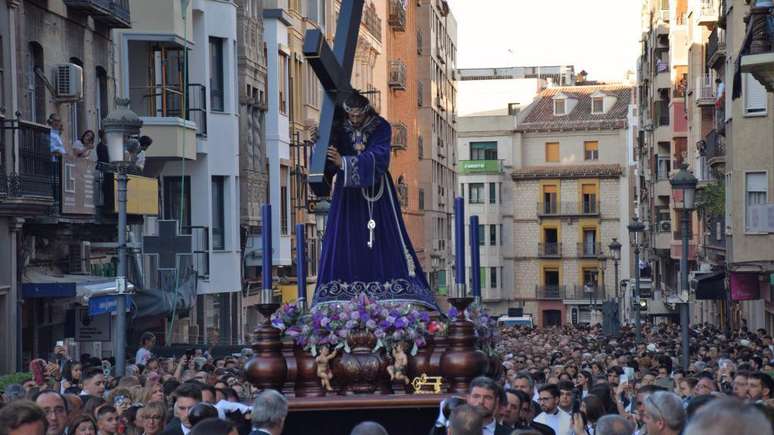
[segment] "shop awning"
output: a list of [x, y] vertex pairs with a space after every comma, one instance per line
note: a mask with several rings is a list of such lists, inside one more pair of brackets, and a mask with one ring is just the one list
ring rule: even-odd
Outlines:
[[[58, 274], [54, 271], [43, 269], [28, 269], [23, 272], [22, 281], [22, 298], [76, 298], [78, 302], [86, 305], [91, 297], [116, 293], [116, 282], [115, 278], [87, 275]], [[134, 290], [134, 285], [127, 281], [127, 290]]]
[[713, 272], [696, 277], [696, 285], [695, 298], [698, 300], [722, 300], [726, 299], [724, 282], [725, 278], [725, 272]]

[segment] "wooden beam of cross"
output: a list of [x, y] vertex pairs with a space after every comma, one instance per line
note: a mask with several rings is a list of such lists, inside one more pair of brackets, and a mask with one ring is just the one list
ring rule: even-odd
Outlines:
[[192, 235], [180, 235], [178, 231], [178, 222], [175, 220], [158, 220], [158, 236], [147, 236], [143, 237], [143, 253], [147, 255], [157, 255], [159, 259], [158, 270], [175, 270], [177, 267], [177, 257], [181, 255], [192, 255]]
[[309, 170], [309, 184], [312, 191], [317, 197], [326, 197], [330, 195], [330, 180], [325, 177], [326, 151], [331, 141], [336, 105], [341, 102], [352, 89], [350, 83], [362, 14], [364, 0], [342, 0], [335, 36], [335, 43], [332, 51], [328, 45], [322, 32], [318, 29], [306, 30], [303, 53], [324, 88], [325, 94], [318, 127], [319, 137], [313, 148]]

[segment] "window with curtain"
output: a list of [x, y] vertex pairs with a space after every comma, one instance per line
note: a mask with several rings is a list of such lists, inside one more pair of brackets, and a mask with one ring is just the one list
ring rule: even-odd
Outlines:
[[592, 114], [603, 114], [604, 112], [604, 97], [596, 97], [592, 98]]
[[583, 229], [583, 256], [594, 256], [597, 254], [596, 249], [596, 229]]
[[210, 94], [211, 110], [220, 112], [224, 111], [224, 46], [222, 38], [210, 37], [209, 42], [210, 72], [209, 87], [210, 85]]
[[566, 113], [566, 101], [564, 98], [554, 99], [554, 115], [557, 116], [565, 115]]
[[545, 162], [560, 162], [560, 152], [559, 143], [545, 143]]
[[752, 229], [750, 207], [752, 206], [766, 204], [767, 202], [768, 185], [767, 174], [766, 172], [749, 172], [745, 174], [746, 180], [746, 197], [745, 201], [746, 219], [746, 230], [750, 231]]
[[584, 160], [589, 161], [594, 161], [598, 160], [599, 155], [598, 148], [598, 141], [584, 141]]
[[484, 183], [469, 183], [469, 203], [474, 204], [484, 204]]
[[212, 220], [211, 226], [213, 250], [225, 250], [225, 177], [221, 176], [213, 176], [211, 188], [212, 204]]
[[470, 142], [470, 160], [497, 160], [497, 141], [488, 141], [486, 142]]

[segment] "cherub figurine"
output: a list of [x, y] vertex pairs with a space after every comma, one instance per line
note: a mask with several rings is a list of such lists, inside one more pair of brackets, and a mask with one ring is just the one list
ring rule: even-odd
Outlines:
[[407, 384], [410, 382], [406, 374], [406, 369], [408, 362], [408, 358], [405, 352], [405, 343], [399, 341], [393, 348], [392, 352], [393, 360], [393, 364], [387, 367], [388, 372], [392, 381], [401, 381]]
[[322, 346], [320, 355], [316, 358], [317, 368], [317, 375], [320, 379], [323, 387], [326, 391], [333, 391], [333, 389], [330, 382], [333, 377], [329, 362], [337, 356], [337, 349], [331, 354], [328, 346]]

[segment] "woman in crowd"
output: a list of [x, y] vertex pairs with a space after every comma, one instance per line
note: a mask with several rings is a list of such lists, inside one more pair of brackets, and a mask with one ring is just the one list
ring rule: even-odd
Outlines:
[[139, 411], [138, 417], [141, 417], [142, 431], [142, 435], [157, 435], [163, 431], [166, 420], [166, 412], [167, 414], [166, 405], [161, 402], [150, 402]]
[[75, 361], [70, 360], [66, 360], [63, 367], [62, 371], [61, 392], [64, 393], [67, 388], [74, 387], [81, 387], [81, 381], [82, 367], [80, 363]]
[[95, 420], [90, 416], [86, 415], [82, 415], [76, 418], [75, 418], [68, 428], [67, 433], [69, 435], [96, 435], [97, 431]]

